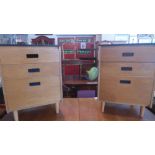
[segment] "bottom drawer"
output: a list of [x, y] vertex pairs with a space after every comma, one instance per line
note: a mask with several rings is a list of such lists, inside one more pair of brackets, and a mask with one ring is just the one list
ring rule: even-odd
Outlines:
[[23, 109], [37, 106], [41, 105], [52, 104], [52, 103], [57, 101], [60, 100], [61, 96], [61, 92], [60, 83], [59, 77], [49, 77], [45, 78], [35, 78], [18, 80], [14, 80], [4, 81], [4, 93], [6, 101], [7, 111], [10, 111]]
[[100, 87], [100, 92], [99, 96], [100, 100], [108, 101], [111, 102], [131, 104], [149, 105], [151, 100], [152, 91], [153, 85], [153, 78], [149, 77], [124, 77], [120, 76], [120, 77], [109, 76], [105, 76], [101, 78]]

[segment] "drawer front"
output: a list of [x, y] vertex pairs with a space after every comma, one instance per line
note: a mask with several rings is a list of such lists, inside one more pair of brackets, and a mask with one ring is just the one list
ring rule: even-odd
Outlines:
[[9, 111], [18, 110], [41, 105], [51, 104], [55, 101], [57, 101], [61, 99], [61, 90], [59, 77], [54, 76], [56, 77], [39, 78], [35, 78], [19, 80], [9, 80], [4, 81], [4, 94], [6, 99], [7, 111]]
[[123, 61], [130, 62], [155, 62], [155, 47], [151, 46], [113, 46], [107, 47], [107, 46], [105, 47], [100, 47], [100, 49], [101, 61], [108, 62], [119, 62], [117, 61], [125, 62]]
[[16, 64], [12, 65], [6, 64], [7, 65], [2, 65], [3, 78], [6, 79], [17, 79], [28, 78], [42, 76], [47, 76], [47, 77], [52, 75], [55, 76], [60, 76], [60, 66], [59, 62], [53, 62], [49, 63], [45, 63], [31, 64], [22, 64], [20, 65]]
[[112, 102], [127, 104], [132, 104], [149, 105], [151, 101], [151, 97], [153, 84], [153, 78], [149, 77], [125, 77], [121, 76], [117, 77], [111, 76], [105, 76], [101, 78], [100, 85], [100, 100], [102, 100]]
[[20, 64], [35, 63], [52, 62], [59, 62], [60, 60], [60, 51], [55, 47], [0, 47], [1, 57], [1, 63], [4, 64]]
[[155, 64], [151, 63], [101, 63], [101, 74], [107, 75], [122, 76], [147, 76], [152, 77], [154, 76], [155, 68]]

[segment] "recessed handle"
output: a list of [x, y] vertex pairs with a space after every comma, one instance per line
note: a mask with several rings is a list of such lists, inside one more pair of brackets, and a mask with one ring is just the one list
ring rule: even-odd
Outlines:
[[120, 80], [120, 83], [123, 84], [131, 84], [131, 81], [129, 80]]
[[39, 58], [39, 54], [26, 54], [26, 57], [29, 58]]
[[30, 81], [29, 86], [40, 86], [41, 84], [41, 82], [31, 82]]
[[124, 71], [132, 71], [132, 67], [121, 67], [121, 70]]
[[126, 52], [122, 53], [122, 56], [125, 57], [133, 57], [134, 55], [134, 53], [132, 52]]
[[40, 72], [40, 68], [32, 68], [28, 69], [29, 74], [30, 73], [33, 73]]

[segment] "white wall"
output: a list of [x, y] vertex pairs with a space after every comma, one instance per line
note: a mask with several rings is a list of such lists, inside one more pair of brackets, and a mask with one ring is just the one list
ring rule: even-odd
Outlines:
[[[120, 38], [118, 34], [118, 36], [114, 34], [102, 34], [102, 41], [106, 41], [104, 40], [109, 41], [124, 40], [128, 41], [128, 37], [124, 35], [124, 38], [122, 34], [122, 37], [120, 34]], [[138, 43], [137, 34], [129, 34], [130, 38], [129, 39], [129, 43]], [[147, 38], [143, 38], [145, 39], [141, 39], [139, 43], [151, 43], [151, 39]], [[155, 37], [153, 40], [153, 43], [155, 43]]]
[[115, 34], [102, 34], [102, 41], [106, 41], [104, 40], [109, 41], [115, 40]]

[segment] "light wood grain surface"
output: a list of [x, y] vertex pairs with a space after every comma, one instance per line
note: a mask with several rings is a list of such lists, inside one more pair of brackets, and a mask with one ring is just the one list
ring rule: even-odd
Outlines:
[[[102, 78], [100, 90], [100, 100], [109, 101], [118, 103], [129, 104], [135, 104], [144, 105], [146, 106], [150, 104], [151, 98], [151, 94], [153, 83], [153, 78], [145, 77], [132, 77], [114, 76], [104, 76]], [[128, 80], [132, 83], [128, 84], [124, 83], [120, 83], [120, 80]]]
[[[0, 57], [2, 58], [1, 60], [1, 64], [23, 64], [40, 63], [55, 62], [59, 62], [59, 58], [60, 52], [57, 47], [0, 47]], [[33, 54], [38, 55], [38, 57], [32, 58], [27, 58], [27, 54]]]
[[[49, 104], [56, 104], [56, 112], [59, 113], [59, 103], [62, 99], [62, 90], [61, 67], [61, 51], [56, 47], [15, 47], [17, 46], [10, 47], [4, 46], [6, 47], [0, 46], [0, 56], [2, 71], [2, 78], [4, 95], [7, 109], [8, 112], [15, 111], [15, 119], [17, 118], [18, 110], [39, 106]], [[37, 70], [37, 72], [29, 72], [33, 69]]]
[[[155, 75], [155, 47], [153, 46], [131, 46], [125, 45], [127, 46], [101, 46], [99, 50], [100, 54], [99, 60], [100, 62], [100, 69], [99, 67], [100, 72], [99, 81], [99, 99], [104, 102], [109, 102], [133, 105], [137, 105], [141, 106], [140, 114], [143, 118], [145, 106], [147, 106], [151, 104], [152, 100], [152, 93], [154, 83]], [[104, 111], [103, 107], [101, 111]]]
[[[8, 79], [19, 79], [35, 77], [47, 76], [47, 77], [52, 75], [55, 76], [60, 76], [59, 67], [59, 63], [57, 62], [53, 62], [49, 63], [45, 63], [31, 64], [12, 65], [8, 64], [10, 65], [2, 65], [3, 74], [3, 78]], [[31, 72], [28, 70], [32, 70], [32, 69], [36, 69], [40, 70], [36, 72]]]
[[[154, 51], [155, 47], [153, 46], [133, 46], [129, 45], [131, 46], [112, 46], [106, 47], [108, 46], [104, 47], [102, 45], [101, 52], [104, 54], [101, 54], [101, 61], [108, 62], [155, 62], [155, 53]], [[132, 53], [135, 55], [131, 56], [122, 56], [123, 53]]]
[[105, 75], [106, 73], [106, 75], [119, 76], [144, 76], [153, 77], [155, 72], [155, 64], [153, 63], [125, 63], [123, 62], [119, 63], [121, 62], [116, 63], [112, 62], [113, 63], [102, 63], [101, 66], [101, 73]]

